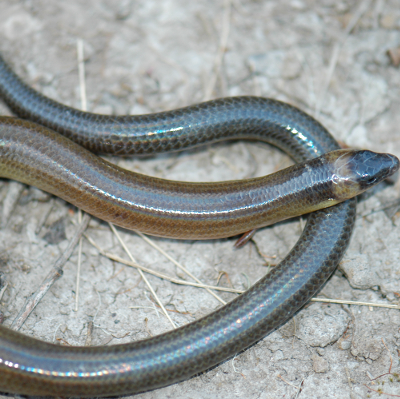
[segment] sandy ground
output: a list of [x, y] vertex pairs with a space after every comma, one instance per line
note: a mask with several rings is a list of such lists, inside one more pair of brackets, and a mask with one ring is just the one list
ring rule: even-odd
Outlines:
[[[0, 51], [25, 81], [46, 95], [75, 107], [81, 107], [76, 48], [77, 39], [83, 39], [86, 60], [87, 109], [100, 113], [148, 113], [192, 104], [207, 99], [230, 95], [260, 95], [290, 102], [316, 117], [327, 126], [335, 137], [348, 145], [393, 153], [400, 157], [399, 68], [394, 66], [386, 52], [400, 45], [400, 6], [397, 0], [353, 1], [322, 0], [187, 2], [182, 0], [126, 1], [0, 1]], [[387, 398], [377, 392], [399, 395], [400, 314], [398, 310], [363, 306], [312, 303], [280, 329], [225, 363], [186, 382], [136, 396], [138, 398]], [[92, 345], [124, 343], [164, 332], [172, 328], [168, 321], [154, 306], [149, 293], [136, 271], [102, 257], [92, 245], [83, 240], [82, 271], [78, 311], [75, 310], [77, 251], [65, 267], [64, 276], [53, 287], [25, 323], [20, 331], [38, 338], [67, 345], [85, 345], [89, 322], [93, 321]], [[16, 187], [7, 181], [0, 182], [3, 213], [10, 219], [0, 232], [0, 270], [8, 284], [0, 303], [5, 325], [10, 325], [28, 296], [37, 289], [75, 230], [76, 210], [56, 198], [50, 215], [39, 234], [34, 233], [43, 215], [50, 208], [49, 198], [26, 186], [16, 207], [10, 215], [4, 210], [4, 203]], [[372, 302], [382, 304], [399, 304], [400, 274], [398, 264], [400, 255], [397, 209], [391, 205], [399, 199], [399, 185], [382, 185], [359, 201], [358, 217], [351, 244], [339, 269], [324, 288], [323, 295], [330, 298]], [[236, 252], [231, 239], [205, 242], [153, 240], [205, 283], [215, 285], [221, 272], [220, 285], [244, 289], [267, 272], [267, 263], [278, 264], [300, 235], [302, 223], [298, 220], [258, 231], [253, 243]], [[264, 175], [289, 164], [290, 160], [277, 150], [257, 143], [235, 142], [149, 159], [113, 160], [123, 166], [140, 172], [177, 180], [209, 181]], [[220, 303], [205, 290], [179, 286], [149, 275], [149, 280], [177, 325], [185, 324], [219, 307]], [[173, 264], [133, 233], [121, 233], [140, 264], [179, 278], [186, 278]], [[126, 257], [105, 223], [92, 219], [88, 233], [102, 248]], [[0, 104], [0, 114], [11, 114], [3, 104]], [[226, 301], [235, 295], [225, 293], [219, 295]], [[371, 380], [388, 372], [392, 361], [392, 374]]]

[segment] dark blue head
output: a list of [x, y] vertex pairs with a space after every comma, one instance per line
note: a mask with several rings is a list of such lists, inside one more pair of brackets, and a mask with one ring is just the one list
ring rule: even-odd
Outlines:
[[326, 154], [328, 160], [332, 161], [332, 168], [333, 196], [336, 200], [342, 201], [353, 197], [361, 193], [389, 177], [399, 169], [399, 162], [398, 158], [390, 154], [375, 153], [368, 150], [350, 150], [339, 150]]
[[399, 159], [393, 155], [384, 153], [377, 153], [366, 150], [355, 151], [350, 158], [348, 166], [353, 172], [362, 190], [366, 190], [376, 184], [384, 180], [396, 172], [399, 168]]

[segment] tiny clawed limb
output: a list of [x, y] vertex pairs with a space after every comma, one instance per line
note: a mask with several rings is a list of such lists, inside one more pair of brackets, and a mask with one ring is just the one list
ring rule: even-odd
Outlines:
[[248, 241], [252, 239], [255, 234], [257, 230], [258, 229], [253, 229], [251, 230], [246, 232], [238, 239], [234, 245], [235, 248], [240, 248], [244, 246]]

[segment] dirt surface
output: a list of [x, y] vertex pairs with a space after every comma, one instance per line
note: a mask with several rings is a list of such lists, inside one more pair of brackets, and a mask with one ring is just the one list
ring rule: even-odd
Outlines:
[[[400, 8], [397, 0], [355, 1], [322, 0], [202, 2], [175, 0], [141, 1], [30, 1], [0, 0], [0, 52], [24, 80], [44, 94], [73, 107], [81, 108], [76, 51], [77, 39], [84, 40], [88, 110], [101, 113], [126, 114], [146, 113], [176, 108], [216, 97], [235, 95], [260, 95], [286, 101], [317, 117], [338, 139], [347, 144], [400, 155], [400, 86], [400, 72], [386, 52], [400, 47]], [[182, 383], [135, 396], [139, 398], [368, 398], [387, 398], [383, 393], [400, 396], [400, 380], [396, 373], [370, 380], [387, 372], [399, 373], [400, 310], [361, 306], [312, 303], [280, 329], [242, 353], [215, 368]], [[127, 343], [164, 332], [172, 328], [167, 319], [155, 308], [150, 293], [136, 271], [99, 255], [96, 249], [84, 239], [79, 307], [75, 312], [77, 251], [66, 265], [63, 277], [54, 285], [22, 327], [21, 332], [51, 342], [70, 345], [85, 345], [90, 320], [94, 322], [91, 345]], [[0, 303], [6, 325], [10, 325], [28, 296], [35, 291], [73, 235], [76, 210], [57, 198], [49, 217], [39, 234], [34, 232], [51, 203], [41, 193], [26, 186], [13, 212], [6, 209], [12, 191], [19, 187], [6, 181], [0, 181], [0, 195], [3, 202], [3, 228], [0, 232], [0, 270], [8, 284]], [[392, 187], [384, 184], [360, 199], [356, 226], [350, 246], [339, 269], [322, 291], [325, 297], [398, 305], [400, 288], [400, 227], [394, 204], [399, 198], [399, 182]], [[216, 285], [221, 272], [220, 285], [244, 289], [267, 272], [266, 263], [278, 264], [298, 238], [303, 223], [298, 220], [258, 231], [254, 241], [241, 250], [233, 250], [233, 239], [204, 242], [153, 240], [206, 284]], [[180, 180], [213, 181], [263, 175], [290, 164], [290, 160], [276, 149], [256, 143], [238, 142], [210, 146], [198, 150], [146, 159], [113, 160], [126, 168], [161, 177]], [[149, 279], [176, 324], [181, 326], [219, 307], [219, 302], [203, 289], [179, 286], [149, 275]], [[139, 263], [167, 274], [186, 279], [180, 270], [133, 233], [121, 233]], [[88, 233], [104, 249], [127, 257], [105, 223], [92, 219]], [[10, 111], [0, 103], [0, 114], [9, 115]], [[223, 300], [233, 299], [234, 294], [221, 293]]]

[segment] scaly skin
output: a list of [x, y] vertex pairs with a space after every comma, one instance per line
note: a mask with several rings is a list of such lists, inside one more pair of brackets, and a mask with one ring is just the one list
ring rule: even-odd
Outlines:
[[[23, 335], [0, 326], [0, 390], [10, 393], [31, 395], [78, 396], [85, 397], [130, 394], [164, 386], [186, 379], [217, 364], [244, 349], [278, 327], [297, 312], [324, 284], [333, 272], [347, 247], [355, 220], [356, 200], [352, 199], [335, 206], [312, 213], [298, 242], [285, 259], [267, 275], [242, 295], [220, 309], [201, 319], [168, 333], [145, 340], [122, 345], [98, 347], [65, 347], [49, 344]], [[277, 101], [252, 97], [223, 99], [154, 115], [118, 117], [88, 114], [64, 106], [42, 96], [21, 82], [0, 59], [0, 93], [13, 111], [23, 117], [45, 124], [94, 151], [104, 153], [115, 152], [121, 154], [146, 153], [181, 149], [207, 142], [231, 138], [249, 138], [269, 142], [283, 149], [298, 162], [308, 160], [339, 148], [332, 136], [316, 121], [298, 109]], [[23, 171], [32, 171], [20, 155], [30, 153], [31, 160], [42, 162], [43, 153], [35, 132], [42, 131], [50, 137], [59, 157], [71, 163], [60, 168], [68, 171], [71, 165], [76, 164], [80, 174], [89, 161], [98, 166], [96, 158], [85, 151], [43, 128], [17, 120], [1, 120], [3, 155], [7, 174], [20, 168], [19, 177], [23, 180]], [[104, 168], [113, 176], [122, 170], [104, 163]], [[354, 171], [371, 170], [368, 153], [364, 160], [368, 165]], [[24, 137], [24, 128], [34, 133], [29, 140]], [[46, 170], [33, 173], [36, 183]], [[73, 196], [76, 203], [85, 202], [85, 196]], [[28, 149], [11, 153], [10, 148], [21, 149], [26, 143]], [[392, 157], [392, 169], [398, 168], [398, 161]], [[241, 186], [239, 182], [219, 184], [227, 189], [231, 183]], [[96, 184], [85, 180], [82, 184], [92, 186]], [[70, 154], [79, 155], [78, 159], [69, 159]], [[385, 174], [378, 171], [378, 180]], [[13, 141], [12, 133], [19, 137]], [[311, 184], [309, 191], [314, 192]]]
[[390, 170], [392, 160], [389, 155], [377, 154], [367, 151], [341, 150], [328, 153], [267, 176], [247, 180], [212, 183], [197, 183], [177, 182], [159, 179], [124, 170], [100, 158], [68, 139], [48, 129], [34, 123], [14, 118], [2, 117], [0, 121], [0, 176], [17, 180], [37, 187], [58, 196], [97, 217], [125, 228], [137, 230], [148, 234], [179, 239], [211, 239], [232, 236], [292, 217], [304, 214], [333, 205], [357, 195], [368, 187], [360, 188], [357, 175], [353, 178], [352, 160], [358, 157], [361, 165], [366, 165], [360, 154], [369, 154], [370, 174], [375, 176], [377, 171]]

